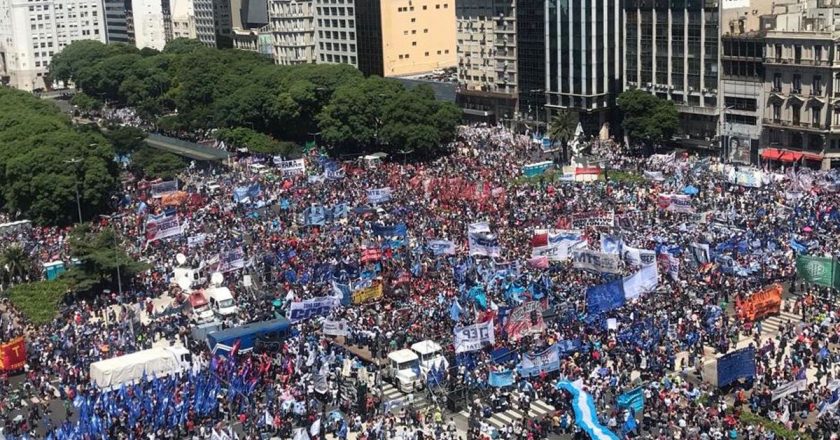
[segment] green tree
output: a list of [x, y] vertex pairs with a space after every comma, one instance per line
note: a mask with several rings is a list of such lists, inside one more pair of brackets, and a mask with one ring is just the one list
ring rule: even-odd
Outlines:
[[659, 98], [656, 96], [638, 89], [622, 92], [618, 98], [617, 103], [623, 117], [622, 126], [626, 134], [632, 141], [644, 144], [649, 147], [671, 139], [679, 131], [679, 115], [673, 102]]
[[573, 137], [575, 132], [577, 121], [575, 115], [568, 110], [562, 109], [554, 114], [549, 124], [549, 136], [553, 142], [560, 141], [563, 148], [563, 162], [565, 163], [568, 159], [568, 143]]
[[117, 276], [117, 269], [118, 265], [123, 286], [137, 274], [148, 269], [149, 265], [134, 260], [118, 247], [119, 237], [114, 229], [105, 229], [97, 232], [92, 230], [88, 223], [76, 227], [70, 234], [69, 243], [71, 255], [78, 260], [77, 264], [67, 272], [61, 275], [61, 279], [68, 281], [75, 292], [91, 292], [106, 288], [114, 288], [118, 287]]
[[138, 128], [127, 126], [113, 126], [103, 133], [113, 147], [115, 153], [120, 156], [130, 155], [138, 150], [145, 145], [144, 141], [146, 134]]
[[51, 323], [57, 315], [61, 301], [70, 290], [69, 284], [66, 280], [58, 279], [59, 280], [44, 281], [22, 284], [15, 286], [8, 291], [8, 297], [12, 304], [28, 319], [36, 325], [41, 325]]
[[137, 172], [146, 177], [152, 179], [159, 178], [165, 180], [170, 180], [176, 177], [187, 165], [186, 160], [177, 155], [166, 152], [162, 152], [147, 146], [142, 146], [132, 155], [130, 167]]
[[4, 282], [13, 282], [16, 280], [23, 280], [27, 274], [31, 271], [34, 266], [32, 259], [20, 245], [15, 244], [4, 249], [0, 254], [0, 272], [2, 272]]
[[102, 102], [97, 99], [90, 96], [83, 92], [76, 93], [71, 99], [70, 103], [75, 106], [80, 110], [84, 112], [88, 112], [96, 110], [100, 110], [102, 107]]
[[426, 86], [420, 86], [410, 90], [402, 90], [392, 99], [386, 102], [382, 111], [383, 123], [380, 136], [386, 150], [392, 154], [402, 151], [412, 151], [421, 156], [430, 157], [436, 155], [445, 143], [449, 142], [454, 136], [456, 126], [460, 119], [460, 113], [457, 109], [453, 112], [450, 105], [436, 101], [432, 89]]

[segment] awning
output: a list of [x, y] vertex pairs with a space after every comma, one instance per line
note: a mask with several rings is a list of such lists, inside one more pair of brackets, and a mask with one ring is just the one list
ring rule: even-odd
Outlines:
[[802, 157], [807, 160], [822, 161], [824, 158], [823, 154], [811, 153], [802, 153]]
[[796, 162], [804, 158], [808, 160], [823, 160], [823, 154], [809, 153], [789, 150], [772, 148], [766, 148], [761, 153], [761, 157], [766, 160], [786, 162]]
[[799, 161], [802, 157], [802, 153], [791, 151], [784, 151], [778, 160], [784, 162], [795, 162]]
[[783, 152], [781, 150], [773, 148], [767, 148], [762, 151], [760, 155], [763, 159], [770, 160], [779, 160]]

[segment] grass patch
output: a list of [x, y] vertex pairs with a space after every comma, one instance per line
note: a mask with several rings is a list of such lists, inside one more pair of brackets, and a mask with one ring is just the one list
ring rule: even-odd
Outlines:
[[781, 424], [770, 420], [766, 418], [752, 413], [748, 411], [742, 411], [740, 418], [741, 422], [747, 425], [761, 426], [775, 434], [776, 438], [796, 440], [794, 439], [812, 439], [809, 435], [800, 432], [787, 429]]
[[40, 325], [51, 322], [57, 314], [59, 304], [69, 289], [69, 282], [62, 280], [50, 280], [18, 285], [8, 290], [8, 296], [13, 305], [27, 318], [35, 324]]

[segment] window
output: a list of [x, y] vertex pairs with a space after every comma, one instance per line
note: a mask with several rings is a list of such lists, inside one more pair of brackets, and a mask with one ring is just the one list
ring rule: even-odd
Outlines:
[[404, 55], [400, 54], [399, 57], [399, 59], [403, 59], [404, 57]]
[[416, 46], [417, 44], [416, 40], [415, 42], [414, 40], [412, 43], [412, 46]]
[[792, 115], [792, 121], [793, 125], [800, 125], [801, 107], [802, 106], [793, 106], [791, 107]]
[[405, 57], [406, 59], [410, 58], [410, 54], [405, 54]]
[[416, 18], [411, 18], [411, 21], [412, 23], [416, 22]]
[[449, 54], [449, 50], [448, 49], [444, 51], [445, 54]]
[[813, 75], [812, 88], [812, 95], [816, 95], [818, 96], [822, 94], [821, 91], [821, 76], [817, 75], [815, 75], [814, 77]]
[[423, 31], [424, 33], [428, 33], [428, 29], [424, 29]]
[[781, 44], [776, 44], [774, 50], [775, 48], [775, 54], [776, 62], [780, 63], [782, 60], [782, 55], [783, 53]]
[[802, 47], [799, 45], [795, 45], [794, 48], [794, 62], [798, 64], [801, 63]]
[[813, 49], [814, 51], [814, 58], [816, 62], [817, 60], [817, 64], [819, 64], [819, 62], [822, 58], [822, 46], [818, 45], [814, 45]]
[[429, 52], [425, 52], [425, 56], [429, 56]]
[[780, 92], [782, 87], [781, 74], [782, 73], [774, 73], [773, 86], [773, 91], [778, 92]]
[[416, 34], [416, 30], [411, 30], [411, 34], [414, 35], [412, 34]]
[[444, 3], [443, 5], [444, 9], [448, 9], [448, 4]]
[[820, 118], [821, 114], [821, 109], [818, 107], [812, 107], [811, 113], [812, 115], [812, 124], [815, 126], [820, 126], [821, 124]]
[[794, 93], [800, 93], [801, 91], [801, 75], [799, 74], [794, 74], [792, 83], [791, 88], [791, 92]]
[[437, 4], [435, 5], [436, 9], [440, 9], [440, 4]]
[[778, 102], [773, 105], [772, 115], [774, 123], [775, 122], [779, 122], [781, 118], [781, 106]]

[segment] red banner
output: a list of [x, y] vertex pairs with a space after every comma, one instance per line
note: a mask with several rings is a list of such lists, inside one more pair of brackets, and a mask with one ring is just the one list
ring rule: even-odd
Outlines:
[[381, 250], [374, 248], [368, 248], [362, 250], [361, 261], [363, 264], [371, 262], [380, 260], [382, 257]]
[[4, 371], [13, 371], [23, 368], [26, 358], [26, 351], [23, 337], [18, 337], [7, 343], [0, 345], [0, 368]]
[[528, 301], [514, 309], [510, 313], [505, 324], [505, 330], [510, 340], [517, 341], [523, 337], [528, 335], [541, 333], [546, 330], [546, 325], [542, 316], [542, 312], [548, 309], [548, 303], [546, 299], [539, 301]]

